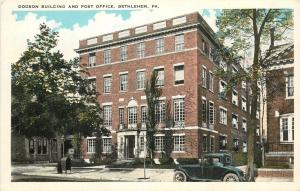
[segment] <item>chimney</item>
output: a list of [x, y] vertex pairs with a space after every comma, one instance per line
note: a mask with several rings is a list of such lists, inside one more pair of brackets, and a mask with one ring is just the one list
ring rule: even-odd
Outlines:
[[275, 28], [274, 27], [270, 29], [270, 45], [269, 49], [272, 49], [274, 46], [274, 34]]

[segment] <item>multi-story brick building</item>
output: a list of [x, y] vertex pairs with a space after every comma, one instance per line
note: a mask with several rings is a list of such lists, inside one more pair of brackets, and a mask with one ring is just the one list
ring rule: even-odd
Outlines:
[[268, 165], [293, 164], [294, 158], [294, 44], [285, 44], [272, 47], [269, 52], [270, 55], [266, 62], [270, 66], [266, 76], [267, 80], [266, 87], [266, 115], [264, 120], [267, 128], [263, 132], [266, 138], [266, 145], [265, 164]]
[[[167, 146], [171, 147], [171, 158], [183, 158], [200, 157], [203, 153], [224, 150], [247, 151], [246, 133], [247, 129], [247, 108], [246, 84], [238, 84], [231, 95], [225, 94], [226, 81], [214, 77], [214, 70], [219, 67], [226, 69], [225, 64], [216, 62], [213, 57], [213, 53], [218, 44], [215, 40], [215, 33], [197, 12], [144, 25], [86, 39], [79, 41], [79, 48], [75, 50], [80, 56], [80, 64], [88, 69], [90, 80], [95, 80], [96, 90], [100, 94], [97, 98], [103, 109], [104, 125], [111, 130], [111, 137], [103, 137], [103, 153], [109, 153], [116, 152], [118, 159], [127, 159], [144, 156], [145, 134], [145, 122], [147, 107], [146, 99], [144, 91], [145, 83], [150, 77], [153, 70], [157, 71], [158, 75], [157, 85], [162, 88], [162, 95], [156, 109], [157, 122], [159, 122], [158, 131], [155, 137], [155, 147], [156, 157], [160, 157], [162, 153], [166, 151]], [[89, 159], [95, 152], [95, 137], [88, 137], [83, 142], [84, 158]], [[170, 115], [174, 125], [166, 127], [166, 115]], [[242, 69], [239, 64], [233, 64], [231, 68], [235, 73]], [[170, 107], [170, 113], [166, 112], [168, 104]], [[167, 139], [171, 133], [171, 144]]]

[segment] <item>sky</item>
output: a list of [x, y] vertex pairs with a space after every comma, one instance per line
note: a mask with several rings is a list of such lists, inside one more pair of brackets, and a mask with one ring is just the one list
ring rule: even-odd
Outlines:
[[214, 31], [217, 31], [216, 22], [215, 24], [216, 18], [222, 11], [218, 9], [193, 9], [190, 7], [177, 7], [171, 11], [167, 11], [163, 9], [154, 9], [114, 10], [87, 10], [89, 11], [80, 10], [64, 11], [66, 10], [57, 11], [37, 10], [27, 11], [13, 10], [6, 20], [6, 22], [11, 24], [6, 26], [6, 31], [11, 35], [6, 35], [4, 44], [10, 53], [7, 59], [7, 62], [12, 63], [16, 61], [27, 48], [27, 39], [32, 40], [34, 39], [34, 35], [39, 32], [39, 24], [43, 23], [43, 22], [53, 29], [59, 32], [59, 39], [57, 49], [61, 51], [66, 59], [69, 60], [79, 55], [73, 50], [79, 47], [79, 40], [107, 33], [153, 22], [197, 11], [199, 12]]

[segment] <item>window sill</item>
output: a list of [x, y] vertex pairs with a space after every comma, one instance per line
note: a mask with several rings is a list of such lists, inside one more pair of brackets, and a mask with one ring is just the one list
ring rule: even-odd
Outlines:
[[172, 153], [185, 153], [185, 151], [172, 151]]
[[184, 83], [180, 84], [174, 84], [175, 88], [177, 86], [184, 86]]
[[141, 89], [135, 89], [138, 91], [142, 91], [146, 89], [144, 88], [139, 88]]
[[121, 90], [118, 92], [123, 93], [125, 93], [129, 91], [127, 90]]
[[87, 152], [87, 154], [95, 154], [95, 152]]
[[285, 144], [294, 144], [294, 141], [282, 141], [279, 143], [284, 145]]
[[290, 100], [294, 99], [294, 96], [290, 97], [286, 97], [285, 100]]

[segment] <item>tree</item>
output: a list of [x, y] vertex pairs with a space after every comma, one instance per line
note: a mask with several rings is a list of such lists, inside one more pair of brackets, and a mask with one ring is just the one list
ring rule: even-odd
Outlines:
[[156, 118], [156, 113], [155, 111], [157, 106], [158, 100], [162, 93], [162, 89], [157, 86], [158, 75], [156, 71], [153, 71], [151, 75], [151, 76], [150, 80], [146, 82], [145, 92], [148, 109], [147, 117], [146, 122], [146, 143], [147, 153], [150, 154], [150, 158], [153, 159], [155, 146], [154, 139], [154, 134], [155, 134], [157, 130], [157, 126], [158, 122]]
[[[220, 51], [223, 58], [228, 64], [245, 58], [245, 54], [249, 54], [249, 50], [253, 51], [252, 65], [246, 68], [246, 72], [234, 74], [230, 73], [226, 73], [231, 85], [245, 81], [249, 84], [252, 92], [250, 102], [251, 107], [250, 120], [248, 124], [248, 135], [247, 133], [248, 141], [248, 162], [247, 173], [249, 177], [249, 181], [254, 181], [254, 156], [255, 134], [255, 130], [257, 126], [257, 122], [256, 115], [258, 103], [257, 100], [260, 94], [260, 90], [258, 85], [265, 77], [265, 72], [268, 67], [265, 62], [269, 55], [268, 52], [264, 54], [262, 49], [267, 49], [267, 44], [272, 49], [274, 45], [273, 40], [282, 40], [287, 36], [286, 32], [292, 29], [293, 23], [293, 19], [292, 21], [293, 14], [292, 10], [286, 9], [235, 9], [233, 10], [222, 10], [221, 14], [217, 19], [217, 25], [219, 28], [218, 36], [221, 43], [230, 45], [224, 48], [220, 48]], [[275, 30], [275, 34], [272, 38], [270, 44], [270, 30]]]
[[53, 138], [59, 135], [78, 133], [85, 136], [89, 135], [93, 132], [98, 131], [107, 133], [106, 129], [102, 127], [101, 110], [96, 99], [97, 94], [92, 82], [84, 77], [89, 74], [79, 66], [79, 59], [76, 58], [68, 62], [63, 59], [63, 54], [55, 50], [58, 38], [58, 33], [52, 30], [44, 24], [40, 24], [40, 33], [36, 35], [33, 42], [28, 41], [28, 46], [17, 62], [12, 64], [12, 132], [29, 137], [40, 137]]

